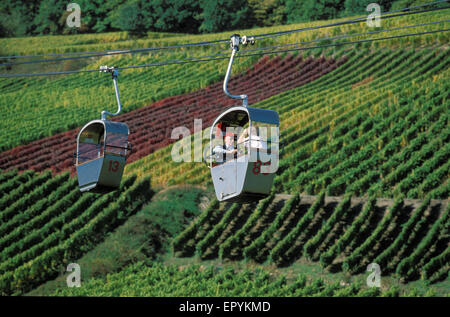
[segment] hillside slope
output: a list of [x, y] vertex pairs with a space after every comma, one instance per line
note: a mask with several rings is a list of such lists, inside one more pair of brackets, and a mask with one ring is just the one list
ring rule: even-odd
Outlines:
[[407, 281], [419, 278], [434, 280], [447, 277], [448, 271], [448, 254], [450, 210], [449, 200], [431, 200], [429, 195], [425, 200], [410, 200], [399, 197], [394, 200], [378, 199], [373, 196], [366, 199], [346, 195], [342, 197], [326, 196], [324, 191], [319, 196], [297, 195], [273, 195], [257, 204], [244, 205], [232, 204], [218, 208], [216, 201], [184, 231], [173, 240], [175, 256], [196, 256], [203, 260], [217, 258], [224, 260], [250, 260], [260, 263], [272, 263], [278, 266], [288, 266], [303, 256], [314, 261], [319, 261], [322, 266], [332, 272], [343, 270], [352, 274], [362, 273], [370, 263], [377, 263], [380, 267], [383, 275], [395, 274]]
[[[450, 83], [448, 37], [448, 32], [407, 39], [323, 49], [300, 53], [238, 63], [230, 89], [237, 93], [249, 93], [251, 104], [256, 107], [276, 110], [280, 115], [281, 146], [280, 161], [271, 196], [257, 204], [243, 205], [218, 204], [216, 200], [174, 242], [175, 249], [182, 255], [197, 255], [201, 258], [231, 260], [243, 259], [286, 266], [304, 257], [318, 262], [331, 271], [360, 272], [370, 261], [381, 263], [383, 273], [399, 276], [408, 281], [421, 277], [428, 281], [438, 280], [448, 275], [449, 211], [448, 205], [450, 152], [449, 99]], [[4, 91], [0, 104], [6, 115], [0, 126], [4, 148], [11, 149], [0, 154], [1, 167], [9, 170], [0, 172], [0, 294], [21, 294], [56, 276], [62, 265], [80, 258], [151, 199], [154, 190], [173, 184], [211, 184], [209, 170], [201, 163], [176, 163], [171, 156], [173, 146], [168, 138], [170, 128], [183, 125], [192, 128], [193, 118], [202, 118], [205, 125], [226, 107], [237, 104], [223, 97], [219, 84], [226, 64], [222, 61], [203, 67], [174, 67], [172, 72], [138, 72], [130, 76], [129, 111], [120, 117], [130, 124], [136, 149], [127, 166], [121, 189], [104, 196], [79, 193], [75, 178], [68, 173], [76, 130], [71, 130], [98, 113], [101, 105], [90, 107], [94, 96], [102, 94], [104, 105], [112, 100], [112, 84], [106, 76], [98, 86], [95, 79], [78, 78], [5, 80], [0, 85]], [[86, 66], [94, 68], [107, 60], [121, 65], [149, 61], [150, 55], [141, 59], [137, 57], [103, 59]], [[418, 19], [402, 19], [386, 26], [394, 26], [405, 21], [416, 23], [426, 21], [430, 14]], [[336, 34], [361, 30], [363, 26], [336, 28]], [[155, 74], [162, 91], [149, 98], [159, 88], [148, 83]], [[374, 203], [390, 197], [392, 201], [388, 208]], [[62, 93], [64, 87], [77, 91], [70, 98]], [[309, 32], [302, 40], [326, 35]], [[343, 196], [334, 204], [328, 199], [333, 196]], [[409, 199], [421, 199], [411, 209]], [[59, 131], [67, 132], [41, 140], [43, 135], [54, 135]], [[316, 197], [307, 204], [305, 193]], [[83, 96], [79, 104], [72, 103], [76, 96]], [[284, 40], [298, 40], [295, 35]], [[43, 108], [32, 106], [45, 103]]]
[[[280, 118], [280, 140], [281, 144], [280, 163], [274, 186], [276, 192], [305, 192], [315, 194], [327, 187], [329, 195], [341, 195], [347, 190], [352, 190], [358, 195], [364, 195], [371, 188], [378, 192], [379, 197], [391, 197], [400, 192], [411, 198], [424, 198], [429, 191], [436, 190], [434, 197], [444, 199], [449, 196], [448, 171], [449, 129], [448, 125], [449, 107], [449, 69], [450, 57], [448, 49], [396, 50], [373, 50], [357, 49], [347, 53], [348, 63], [310, 83], [257, 103], [252, 106], [278, 111]], [[141, 175], [151, 174], [153, 185], [185, 183], [199, 184], [209, 181], [209, 170], [201, 163], [178, 163], [171, 160], [172, 145], [127, 166], [125, 172]], [[208, 140], [203, 140], [204, 147]]]
[[339, 282], [330, 282], [321, 278], [311, 279], [305, 274], [300, 274], [289, 280], [287, 274], [280, 274], [274, 275], [271, 271], [260, 268], [248, 268], [240, 270], [229, 267], [223, 268], [217, 268], [210, 266], [191, 265], [186, 267], [181, 267], [173, 265], [168, 266], [157, 264], [149, 266], [138, 263], [126, 268], [119, 273], [109, 275], [107, 280], [101, 278], [93, 279], [79, 288], [69, 288], [59, 289], [50, 295], [55, 296], [129, 296], [138, 297], [147, 296], [163, 297], [167, 296], [172, 297], [207, 297], [211, 296], [220, 297], [310, 297], [327, 296], [325, 297], [382, 296], [386, 297], [395, 296], [416, 296], [415, 292], [406, 293], [395, 286], [385, 290], [377, 288], [368, 288], [361, 283], [349, 285]]
[[[133, 147], [133, 152], [127, 160], [128, 164], [137, 160], [176, 141], [171, 139], [171, 133], [174, 128], [181, 126], [188, 127], [193, 134], [194, 119], [201, 119], [204, 126], [210, 125], [216, 116], [236, 102], [224, 95], [221, 81], [202, 89], [197, 90], [191, 93], [165, 98], [153, 104], [117, 116], [112, 120], [126, 123], [130, 130], [130, 141]], [[320, 77], [344, 64], [346, 60], [345, 56], [336, 61], [332, 58], [315, 58], [311, 57], [304, 59], [299, 56], [295, 57], [291, 55], [284, 58], [276, 57], [272, 59], [264, 57], [242, 74], [231, 77], [230, 90], [246, 89], [250, 95], [249, 102], [257, 102], [290, 89], [303, 85]], [[19, 146], [7, 151], [0, 153], [0, 169], [7, 171], [13, 169], [42, 171], [47, 168], [51, 168], [53, 172], [58, 173], [69, 169], [74, 174], [73, 158], [72, 154], [76, 152], [76, 138], [79, 128], [32, 142], [26, 145]]]
[[[104, 239], [106, 235], [139, 210], [151, 199], [153, 193], [149, 185], [149, 179], [136, 180], [136, 176], [128, 177], [122, 181], [121, 186], [118, 190], [102, 196], [89, 193], [81, 194], [75, 178], [69, 178], [68, 172], [52, 178], [50, 172], [45, 172], [38, 176], [32, 177], [28, 176], [28, 182], [1, 198], [2, 207], [0, 213], [0, 294], [4, 295], [21, 294], [46, 281], [57, 276], [63, 266], [74, 261]], [[18, 181], [25, 172], [12, 179]], [[6, 202], [8, 198], [15, 199], [14, 202]]]
[[[77, 70], [93, 70], [95, 72], [62, 76], [52, 76], [0, 79], [0, 88], [2, 95], [0, 99], [0, 109], [5, 116], [0, 125], [0, 150], [2, 151], [81, 126], [86, 122], [98, 117], [103, 109], [116, 109], [112, 83], [109, 76], [97, 72], [100, 65], [119, 66], [132, 66], [158, 63], [188, 58], [221, 54], [225, 53], [224, 60], [214, 60], [209, 62], [168, 65], [122, 70], [119, 76], [119, 84], [123, 105], [123, 111], [127, 112], [150, 104], [164, 98], [195, 91], [223, 79], [227, 64], [226, 60], [230, 52], [228, 44], [149, 51], [132, 54], [109, 55], [116, 50], [120, 50], [176, 46], [180, 44], [228, 39], [233, 32], [203, 35], [192, 35], [157, 33], [150, 33], [146, 38], [136, 39], [124, 32], [116, 33], [61, 36], [28, 37], [1, 39], [2, 55], [25, 55], [107, 51], [107, 56], [95, 56], [74, 60], [17, 65], [10, 68], [0, 66], [0, 73], [6, 74]], [[304, 29], [304, 31], [263, 39], [257, 42], [255, 47], [260, 48], [286, 44], [291, 44], [287, 48], [306, 47], [388, 36], [394, 36], [449, 28], [450, 22], [443, 22], [433, 25], [423, 25], [431, 21], [445, 21], [448, 17], [447, 9], [441, 11], [410, 15], [383, 20], [383, 27], [376, 30], [382, 33], [368, 36], [358, 35], [372, 30], [364, 23], [342, 25], [331, 28], [313, 29], [308, 28], [325, 24], [344, 21], [346, 18], [330, 21], [321, 21], [267, 28], [233, 31], [242, 35], [255, 35], [297, 29]], [[448, 45], [450, 32], [442, 32], [417, 36], [366, 43], [373, 48], [417, 47], [439, 45]], [[243, 72], [258, 61], [258, 56], [238, 58], [233, 70], [234, 74]], [[45, 57], [25, 58], [6, 60], [6, 62], [34, 62], [62, 56]], [[326, 38], [342, 35], [351, 37], [331, 41]], [[291, 45], [295, 43], [313, 41], [318, 39], [326, 39], [316, 43]], [[401, 26], [419, 26], [407, 29], [397, 29]], [[245, 54], [246, 49], [240, 51]]]
[[[329, 195], [351, 194], [359, 196], [370, 193], [379, 197], [403, 194], [413, 198], [448, 198], [448, 105], [448, 50], [417, 50], [372, 52], [364, 51], [348, 54], [348, 61], [340, 67], [310, 83], [264, 100], [256, 105], [279, 110], [282, 122], [281, 139], [284, 144], [274, 189], [279, 192], [287, 191], [317, 193], [326, 189]], [[93, 197], [77, 194], [76, 182], [66, 174], [52, 178], [49, 173], [17, 172], [12, 171], [1, 174], [2, 205], [6, 208], [2, 213], [2, 275], [0, 281], [3, 293], [20, 293], [57, 274], [55, 270], [47, 270], [36, 275], [35, 268], [56, 265], [74, 259], [66, 253], [66, 245], [70, 245], [70, 254], [81, 255], [89, 249], [72, 237], [84, 235], [94, 228], [87, 219], [91, 218], [95, 224], [99, 219], [93, 215], [101, 211], [114, 226], [121, 222], [116, 207], [104, 208], [113, 198], [126, 205], [131, 202], [127, 195], [105, 196], [88, 209]], [[203, 165], [190, 169], [194, 163], [174, 163], [170, 161], [170, 145], [127, 166], [127, 175], [137, 174], [139, 179], [148, 174], [157, 179], [163, 172], [165, 180], [172, 178], [174, 182], [206, 182], [209, 172]], [[442, 248], [441, 230], [435, 218], [425, 218], [420, 224], [427, 246], [439, 244], [438, 253], [429, 254], [429, 263], [440, 263], [447, 253]], [[209, 238], [202, 244], [213, 257], [220, 251], [225, 257], [238, 258], [243, 254], [233, 254], [240, 246], [223, 238], [219, 244], [213, 244], [215, 238]], [[347, 231], [355, 218], [346, 216], [348, 211], [344, 208], [333, 220], [342, 224], [313, 258], [325, 257], [326, 247], [335, 245], [337, 233]], [[247, 206], [237, 216], [255, 215], [246, 220], [245, 232], [253, 227], [253, 219], [271, 208]], [[324, 242], [330, 230], [319, 234], [317, 224], [326, 219], [321, 211], [310, 233], [315, 245]], [[298, 240], [294, 230], [286, 245], [293, 250], [288, 254], [298, 254], [309, 240]], [[406, 220], [403, 214], [395, 220], [396, 225], [385, 239], [395, 239], [400, 236], [400, 225]], [[354, 254], [349, 268], [359, 270], [368, 259], [359, 258], [357, 249], [350, 249]], [[406, 264], [395, 263], [390, 271], [405, 270], [407, 275], [413, 262], [402, 256]], [[368, 245], [372, 247], [371, 229], [357, 233], [358, 239], [369, 240]], [[229, 221], [235, 222], [236, 207], [224, 207]], [[390, 217], [387, 221], [374, 222], [372, 229], [382, 233]], [[210, 225], [211, 235], [221, 232], [226, 222], [217, 229]], [[68, 219], [76, 219], [73, 225], [69, 221], [65, 226], [69, 229], [60, 231]], [[288, 262], [296, 258], [288, 255], [286, 259], [280, 258], [280, 262]], [[147, 185], [143, 185], [144, 201], [149, 184], [147, 179]], [[332, 260], [341, 253], [333, 251]], [[308, 217], [302, 226], [309, 226]], [[167, 153], [166, 157], [157, 157], [161, 153]], [[240, 235], [230, 241], [240, 241]], [[74, 216], [83, 213], [87, 218]], [[130, 212], [137, 212], [130, 204]], [[442, 266], [434, 264], [438, 269], [442, 272]], [[91, 248], [98, 239], [90, 242]], [[159, 178], [153, 184], [162, 183]], [[380, 71], [379, 65], [386, 65]], [[412, 245], [419, 245], [418, 239]], [[259, 234], [263, 225], [255, 233]]]

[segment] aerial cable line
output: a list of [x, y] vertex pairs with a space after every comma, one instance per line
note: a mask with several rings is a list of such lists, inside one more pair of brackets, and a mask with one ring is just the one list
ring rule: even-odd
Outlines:
[[[44, 63], [51, 62], [56, 62], [60, 61], [80, 59], [98, 57], [116, 55], [135, 53], [139, 53], [155, 51], [178, 48], [182, 48], [190, 46], [190, 44], [184, 44], [182, 45], [178, 45], [161, 47], [147, 48], [136, 49], [120, 50], [114, 50], [106, 51], [106, 53], [102, 52], [98, 54], [85, 55], [81, 56], [67, 57], [50, 59], [30, 61], [6, 63], [0, 64], [0, 66], [10, 66], [26, 64]], [[204, 45], [209, 45], [226, 44], [230, 41], [229, 40], [221, 41], [214, 44], [201, 44]], [[199, 46], [199, 43], [195, 43], [195, 46]]]
[[[311, 46], [300, 48], [293, 48], [282, 50], [278, 50], [266, 52], [251, 53], [249, 54], [241, 53], [235, 57], [244, 57], [264, 55], [274, 54], [288, 52], [323, 48], [346, 45], [385, 40], [401, 38], [412, 36], [415, 36], [450, 31], [450, 29], [440, 29], [438, 30], [428, 31], [416, 33], [412, 33], [400, 35], [372, 39], [368, 39], [346, 42], [326, 44], [324, 45]], [[159, 62], [147, 64], [118, 67], [116, 69], [130, 69], [148, 67], [190, 63], [199, 62], [205, 62], [230, 58], [224, 53], [219, 54], [176, 60], [163, 62]], [[98, 70], [76, 70], [74, 71], [53, 72], [41, 73], [32, 73], [10, 74], [0, 74], [0, 78], [14, 78], [21, 77], [44, 76], [59, 75], [68, 74], [83, 73], [98, 72]], [[295, 43], [293, 44], [286, 44], [282, 46], [300, 45], [302, 43]], [[330, 40], [333, 38], [323, 38], [320, 40]]]
[[[33, 55], [1, 56], [0, 59], [14, 58], [35, 57], [56, 56], [82, 54], [82, 56], [78, 56], [31, 61], [21, 62], [17, 62], [0, 64], [0, 66], [10, 66], [24, 64], [51, 62], [87, 58], [124, 54], [139, 53], [154, 51], [174, 49], [188, 47], [214, 45], [229, 44], [229, 39], [226, 40], [218, 40], [203, 42], [183, 44], [170, 46], [134, 49], [110, 50], [106, 51], [92, 52], [68, 53]], [[259, 40], [289, 34], [306, 31], [313, 30], [335, 26], [364, 22], [366, 21], [366, 17], [362, 18], [361, 17], [353, 19], [324, 25], [298, 29], [278, 32], [255, 35], [253, 37]], [[426, 12], [443, 10], [450, 8], [450, 6], [426, 9], [418, 11], [409, 12], [388, 16], [388, 14], [409, 10], [441, 3], [447, 2], [450, 0], [441, 0], [425, 4], [419, 5], [384, 13], [380, 15], [380, 19], [386, 19], [408, 15], [413, 15]]]
[[359, 40], [348, 42], [335, 43], [315, 46], [311, 46], [302, 48], [294, 48], [267, 52], [257, 53], [245, 54], [239, 55], [236, 57], [246, 57], [250, 56], [263, 55], [280, 53], [296, 51], [324, 48], [336, 46], [365, 43], [366, 42], [373, 42], [377, 41], [394, 39], [407, 37], [410, 36], [415, 36], [450, 31], [450, 29], [441, 29], [439, 30], [429, 31], [417, 33], [407, 34], [380, 38]]
[[[218, 40], [202, 42], [190, 43], [177, 45], [157, 47], [144, 48], [130, 49], [114, 49], [102, 51], [80, 52], [73, 52], [61, 53], [49, 54], [27, 55], [4, 56], [0, 56], [0, 59], [23, 58], [39, 57], [54, 56], [75, 55], [98, 54], [93, 56], [103, 56], [119, 54], [138, 53], [149, 51], [153, 51], [175, 49], [180, 48], [201, 46], [216, 45], [220, 45], [229, 43], [229, 39], [225, 40]], [[80, 58], [87, 58], [92, 56], [80, 56]]]
[[[363, 17], [360, 17], [344, 21], [328, 24], [311, 27], [297, 29], [263, 34], [253, 36], [254, 38], [259, 40], [289, 34], [313, 30], [330, 27], [343, 25], [363, 22], [367, 22], [367, 16]], [[429, 3], [396, 10], [388, 12], [383, 13], [380, 15], [380, 19], [389, 19], [389, 18], [405, 16], [434, 11], [438, 11], [450, 8], [450, 6], [434, 8], [427, 9], [416, 11], [409, 12], [393, 15], [388, 15], [391, 14], [409, 10], [428, 6], [442, 3], [450, 1], [448, 0], [442, 0]]]
[[[193, 43], [182, 44], [178, 45], [159, 47], [136, 49], [121, 49], [100, 51], [82, 52], [75, 52], [59, 53], [49, 54], [27, 55], [4, 56], [0, 56], [0, 59], [23, 58], [40, 57], [53, 56], [76, 55], [96, 54], [105, 53], [105, 55], [111, 55], [112, 53], [121, 54], [137, 52], [171, 49], [181, 48], [188, 47], [197, 46], [216, 45], [227, 44], [229, 41], [229, 39], [225, 39], [221, 40], [216, 40]], [[400, 9], [383, 13], [385, 15], [400, 12], [443, 3], [450, 1], [450, 0], [441, 0], [414, 6]], [[273, 35], [285, 32], [285, 31], [270, 33], [256, 35], [253, 37], [260, 37], [268, 35]], [[362, 17], [349, 20], [347, 21], [355, 21], [363, 18]], [[322, 25], [318, 28], [327, 27], [331, 25]], [[415, 13], [421, 13], [420, 11]]]
[[[16, 65], [42, 63], [54, 62], [77, 59], [89, 58], [134, 53], [140, 53], [154, 51], [187, 47], [191, 46], [218, 45], [229, 43], [229, 40], [218, 40], [214, 41], [179, 45], [160, 47], [135, 49], [121, 50], [111, 50], [94, 54], [79, 56], [58, 58], [42, 60], [19, 62], [6, 63], [0, 64], [0, 66], [7, 67]], [[365, 22], [367, 18], [359, 18], [326, 25], [304, 28], [273, 33], [269, 33], [267, 35], [258, 35], [252, 36], [259, 40], [283, 35], [329, 27], [356, 23]], [[380, 16], [381, 19], [386, 19], [408, 15], [412, 15], [427, 12], [439, 10], [449, 9], [450, 5], [446, 7], [434, 8], [388, 16]], [[390, 11], [384, 15], [392, 13]], [[402, 10], [409, 9], [406, 8]]]
[[274, 48], [291, 46], [308, 44], [317, 42], [326, 41], [337, 40], [350, 37], [354, 37], [368, 35], [381, 33], [395, 31], [417, 27], [421, 27], [426, 26], [437, 24], [450, 22], [450, 18], [449, 20], [444, 20], [424, 23], [420, 24], [398, 27], [390, 29], [378, 30], [369, 32], [350, 34], [346, 34], [333, 37], [325, 37], [313, 40], [293, 43], [275, 45], [273, 46], [268, 46], [260, 48], [248, 49], [244, 51], [246, 52], [257, 51], [262, 50], [266, 50]]
[[[275, 53], [273, 52], [265, 53], [247, 54], [247, 52], [264, 51], [272, 49], [308, 44], [324, 41], [328, 41], [351, 37], [373, 34], [410, 28], [431, 25], [441, 23], [450, 22], [450, 20], [441, 20], [443, 21], [430, 22], [422, 24], [401, 27], [385, 30], [381, 30], [363, 33], [343, 35], [330, 38], [329, 37], [308, 41], [284, 44], [260, 48], [250, 49], [244, 51], [236, 57], [254, 56]], [[186, 59], [164, 62], [159, 62], [139, 65], [118, 67], [118, 69], [128, 69], [144, 67], [177, 64], [188, 62], [194, 62], [209, 61], [229, 58], [229, 53], [220, 53], [218, 54], [205, 56], [186, 58]], [[315, 47], [295, 48], [288, 51], [314, 49], [323, 47], [336, 46], [357, 43], [361, 43], [365, 41], [374, 41], [388, 39], [393, 39], [401, 37], [416, 35], [422, 35], [430, 33], [435, 33], [434, 31], [428, 32], [424, 32], [394, 36], [377, 39], [371, 39], [340, 43], [334, 43], [327, 45], [313, 46]], [[447, 31], [450, 29], [445, 29], [442, 31]], [[286, 52], [284, 51], [275, 51], [278, 52]], [[438, 32], [443, 30], [437, 30]]]
[[[287, 52], [293, 51], [306, 50], [328, 47], [362, 43], [376, 41], [421, 35], [450, 31], [450, 29], [440, 29], [442, 30], [428, 31], [424, 32], [400, 35], [395, 36], [372, 39], [361, 40], [341, 43], [335, 43], [310, 47], [300, 48], [257, 53], [245, 54], [240, 54], [236, 57], [242, 57], [263, 55]], [[129, 69], [146, 67], [159, 66], [197, 62], [204, 62], [224, 59], [228, 59], [228, 53], [221, 53], [219, 54], [182, 59], [180, 60], [175, 60], [164, 62], [158, 62], [147, 64], [129, 66], [117, 67], [117, 69]], [[99, 70], [76, 70], [74, 71], [40, 73], [32, 73], [18, 74], [0, 75], [0, 78], [29, 77], [34, 76], [60, 75], [67, 74], [97, 72]], [[302, 44], [307, 42], [302, 43], [284, 44], [276, 47], [283, 47]], [[323, 38], [315, 41], [332, 40], [332, 38]], [[274, 48], [273, 46], [268, 48]], [[262, 48], [258, 50], [265, 49]]]

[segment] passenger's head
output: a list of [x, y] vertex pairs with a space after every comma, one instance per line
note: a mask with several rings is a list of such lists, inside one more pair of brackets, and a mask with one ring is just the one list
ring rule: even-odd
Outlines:
[[231, 132], [227, 132], [225, 136], [225, 143], [228, 147], [229, 146], [233, 145], [234, 141], [234, 133]]

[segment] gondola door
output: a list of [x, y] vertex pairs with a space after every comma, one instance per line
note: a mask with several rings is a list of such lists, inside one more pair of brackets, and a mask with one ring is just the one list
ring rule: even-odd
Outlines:
[[223, 187], [223, 196], [226, 197], [235, 194], [237, 190], [237, 160], [235, 159], [231, 159], [224, 162], [221, 166], [222, 171], [221, 173], [223, 181], [224, 186]]
[[127, 127], [123, 124], [123, 133], [111, 132], [107, 134], [106, 140], [105, 155], [104, 162], [102, 168], [101, 179], [101, 183], [113, 187], [119, 187], [126, 161], [128, 142], [128, 131]]

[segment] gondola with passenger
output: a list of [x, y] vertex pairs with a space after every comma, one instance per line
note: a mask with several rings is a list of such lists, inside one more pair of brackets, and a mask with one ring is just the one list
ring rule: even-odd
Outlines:
[[231, 44], [232, 52], [223, 86], [225, 94], [234, 99], [239, 99], [243, 100], [243, 105], [230, 108], [218, 116], [212, 125], [210, 133], [210, 143], [209, 152], [206, 156], [206, 160], [210, 169], [216, 196], [219, 201], [224, 201], [245, 203], [259, 200], [269, 195], [278, 165], [279, 140], [279, 117], [277, 111], [248, 107], [248, 95], [233, 95], [228, 92], [227, 85], [235, 55], [239, 48], [239, 44], [253, 43], [253, 39], [247, 39], [236, 34], [231, 37]]

